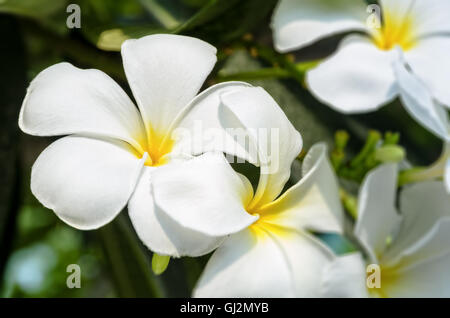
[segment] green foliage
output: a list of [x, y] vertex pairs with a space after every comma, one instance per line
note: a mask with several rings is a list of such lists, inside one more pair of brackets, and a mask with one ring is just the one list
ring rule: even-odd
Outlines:
[[48, 17], [60, 10], [64, 10], [66, 6], [67, 1], [61, 0], [56, 1], [54, 0], [38, 0], [34, 1], [26, 0], [2, 0], [0, 3], [0, 12], [9, 13], [41, 19]]
[[331, 161], [336, 172], [342, 178], [360, 182], [362, 181], [366, 174], [380, 164], [391, 162], [400, 162], [405, 158], [406, 152], [401, 146], [397, 145], [400, 139], [400, 135], [396, 133], [387, 132], [383, 138], [380, 132], [375, 130], [370, 130], [365, 143], [357, 155], [352, 158], [347, 158], [346, 149], [349, 139], [349, 134], [345, 131], [337, 131], [335, 135], [335, 147], [331, 154]]

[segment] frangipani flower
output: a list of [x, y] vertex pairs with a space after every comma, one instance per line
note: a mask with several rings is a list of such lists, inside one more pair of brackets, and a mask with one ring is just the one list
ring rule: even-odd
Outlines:
[[[417, 183], [403, 188], [399, 197], [400, 214], [395, 207], [397, 184], [397, 167], [393, 164], [381, 166], [369, 174], [365, 180], [360, 191], [357, 222], [355, 226], [354, 233], [366, 252], [367, 258], [365, 263], [359, 253], [349, 255], [338, 258], [330, 267], [331, 271], [326, 281], [328, 296], [346, 296], [346, 291], [341, 290], [345, 285], [342, 280], [338, 280], [338, 275], [352, 269], [355, 280], [360, 282], [359, 287], [352, 282], [353, 292], [358, 291], [360, 296], [387, 297], [450, 297], [450, 278], [447, 271], [450, 266], [450, 198], [442, 182], [432, 181]], [[379, 266], [379, 288], [372, 288], [366, 289], [366, 265], [375, 264]]]
[[431, 168], [424, 171], [415, 177], [427, 178], [429, 176], [433, 177], [436, 175], [440, 177], [443, 176], [445, 184], [450, 194], [450, 122], [447, 110], [436, 101], [433, 98], [429, 90], [420, 80], [417, 76], [407, 70], [405, 66], [401, 63], [395, 63], [395, 71], [399, 79], [400, 97], [404, 105], [408, 105], [407, 108], [412, 116], [431, 132], [444, 141], [444, 150], [441, 157]]
[[[153, 204], [150, 189], [150, 173], [170, 164], [175, 160], [196, 155], [195, 151], [217, 150], [239, 155], [239, 147], [232, 146], [226, 138], [203, 140], [200, 134], [186, 134], [175, 140], [172, 135], [175, 129], [192, 130], [196, 121], [204, 122], [204, 128], [221, 128], [217, 115], [220, 94], [249, 88], [249, 84], [233, 82], [216, 85], [195, 96], [216, 62], [216, 49], [203, 41], [189, 37], [170, 35], [152, 35], [136, 40], [126, 41], [121, 48], [125, 72], [137, 104], [138, 109], [118, 84], [100, 70], [81, 70], [68, 63], [56, 64], [41, 72], [31, 83], [21, 109], [18, 126], [26, 133], [39, 136], [69, 135], [54, 142], [39, 156], [33, 167], [31, 177], [31, 191], [41, 203], [55, 212], [60, 219], [76, 228], [86, 230], [98, 228], [111, 221], [129, 203], [130, 217], [139, 236], [148, 247], [158, 253], [177, 256], [204, 254], [221, 243], [221, 237], [209, 237], [185, 229], [174, 222]], [[215, 221], [221, 223], [226, 230], [227, 225], [246, 227], [256, 218], [243, 213], [230, 220], [224, 215], [215, 215]], [[144, 191], [150, 199], [141, 207], [140, 194]]]
[[[315, 145], [307, 155], [303, 164], [303, 178], [295, 185], [279, 196], [290, 175], [290, 166], [302, 148], [301, 137], [272, 98], [262, 88], [250, 88], [243, 91], [224, 93], [219, 110], [221, 121], [225, 127], [243, 128], [248, 132], [249, 142], [257, 146], [259, 161], [267, 163], [266, 170], [271, 173], [261, 173], [256, 192], [245, 176], [236, 173], [221, 154], [206, 154], [186, 162], [179, 163], [177, 169], [163, 167], [152, 176], [158, 186], [154, 188], [157, 204], [184, 227], [209, 235], [221, 236], [229, 231], [214, 221], [216, 213], [222, 213], [232, 219], [243, 213], [255, 218], [248, 227], [227, 238], [211, 257], [194, 291], [195, 297], [312, 297], [320, 294], [320, 283], [322, 270], [334, 257], [331, 251], [308, 231], [341, 233], [342, 212], [335, 178], [326, 154], [326, 147], [322, 144]], [[267, 134], [255, 134], [259, 127], [269, 129]], [[173, 180], [181, 176], [184, 182], [174, 184]], [[212, 158], [216, 159], [216, 164], [208, 165]], [[278, 138], [272, 138], [271, 134], [277, 134]]]
[[[430, 91], [433, 98], [442, 104], [450, 106], [450, 91], [447, 86], [450, 81], [450, 63], [448, 56], [450, 49], [450, 2], [445, 0], [380, 0], [382, 23], [379, 29], [369, 27], [366, 22], [368, 18], [367, 3], [363, 0], [280, 0], [273, 18], [272, 26], [274, 34], [275, 47], [281, 52], [285, 52], [300, 48], [332, 35], [350, 32], [355, 32], [344, 38], [336, 52], [307, 73], [306, 82], [311, 91], [319, 100], [344, 113], [361, 113], [375, 110], [396, 98], [399, 93], [399, 79], [393, 64], [400, 58], [397, 49], [401, 51], [410, 71], [417, 75]], [[415, 113], [414, 104], [405, 103], [405, 107]], [[409, 92], [415, 87], [406, 87]]]

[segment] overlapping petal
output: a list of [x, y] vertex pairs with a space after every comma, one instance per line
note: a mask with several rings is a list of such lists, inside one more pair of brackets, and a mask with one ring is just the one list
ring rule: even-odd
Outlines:
[[275, 201], [264, 206], [257, 211], [264, 216], [264, 222], [296, 230], [300, 229], [326, 233], [334, 232], [337, 233], [342, 233], [343, 229], [343, 213], [339, 197], [337, 180], [327, 157], [326, 144], [316, 144], [310, 150], [304, 160], [303, 166], [304, 170], [303, 177], [297, 184], [290, 188], [281, 196]]
[[282, 230], [275, 233], [262, 226], [257, 225], [233, 235], [222, 244], [215, 252], [209, 261], [194, 291], [194, 297], [317, 297], [320, 293], [322, 272], [333, 256], [330, 251], [316, 240], [307, 234], [288, 230]]
[[450, 63], [447, 52], [450, 52], [450, 36], [437, 36], [435, 37], [425, 38], [420, 40], [414, 48], [406, 52], [405, 53], [405, 58], [415, 74], [426, 84], [434, 98], [444, 105], [450, 108], [450, 92], [448, 84], [450, 80]]
[[257, 162], [257, 158], [253, 157], [251, 153], [240, 144], [235, 141], [230, 134], [226, 133], [227, 127], [223, 127], [219, 120], [219, 106], [221, 102], [220, 95], [230, 92], [238, 92], [243, 89], [250, 87], [252, 85], [241, 82], [225, 82], [211, 87], [201, 93], [192, 100], [182, 111], [174, 124], [175, 128], [172, 133], [172, 138], [176, 141], [172, 152], [173, 156], [198, 155], [212, 151], [220, 151], [230, 155], [234, 155], [250, 162]]
[[218, 237], [238, 232], [256, 221], [259, 217], [247, 214], [245, 207], [251, 199], [252, 194], [239, 175], [235, 173], [222, 154], [208, 153], [188, 161], [175, 163], [160, 167], [153, 172], [151, 176], [153, 186], [152, 188], [156, 204], [169, 216], [181, 225], [192, 230], [197, 231], [206, 235]]
[[231, 236], [214, 252], [209, 261], [193, 292], [193, 297], [295, 297], [295, 287], [292, 278], [292, 271], [283, 251], [268, 233], [264, 232], [256, 234], [254, 230], [246, 229]]
[[380, 3], [384, 12], [390, 12], [400, 18], [409, 15], [414, 25], [414, 32], [416, 37], [423, 38], [437, 35], [441, 35], [450, 32], [450, 22], [448, 18], [448, 13], [450, 10], [450, 4], [448, 1], [436, 0], [381, 0]]
[[124, 42], [121, 50], [125, 72], [129, 83], [142, 115], [146, 127], [149, 132], [160, 134], [169, 133], [168, 129], [177, 115], [195, 96], [216, 63], [216, 49], [206, 42], [190, 37], [166, 34], [148, 35], [136, 40], [128, 40]]
[[69, 136], [57, 140], [44, 150], [33, 165], [31, 177], [31, 188], [32, 192], [44, 206], [52, 210], [66, 223], [76, 228], [85, 230], [98, 228], [110, 222], [126, 205], [134, 189], [146, 158], [139, 159], [129, 152], [130, 145], [120, 141], [94, 139], [76, 136]]
[[400, 225], [401, 218], [396, 209], [395, 204], [397, 181], [397, 168], [396, 164], [386, 164], [377, 168], [366, 177], [363, 183], [359, 194], [358, 205], [358, 216], [354, 231], [355, 235], [364, 246], [369, 254], [371, 261], [377, 262], [379, 257], [385, 250], [387, 240]]
[[[434, 258], [425, 260], [424, 262], [415, 264], [412, 266], [403, 268], [396, 273], [394, 277], [384, 280], [383, 291], [385, 296], [393, 298], [445, 298], [450, 297], [450, 281], [448, 273], [448, 269], [450, 266], [450, 254], [442, 254]], [[450, 231], [450, 229], [447, 225], [446, 231]]]
[[321, 284], [324, 271], [326, 267], [334, 257], [333, 252], [316, 238], [306, 232], [286, 230], [287, 231], [280, 231], [274, 238], [282, 249], [285, 256], [292, 271], [292, 280], [295, 290], [295, 297], [321, 297]]
[[117, 138], [128, 142], [139, 149], [139, 136], [145, 136], [142, 121], [137, 109], [121, 87], [112, 80], [109, 76], [98, 70], [93, 69], [85, 70], [79, 69], [68, 63], [59, 63], [44, 70], [31, 82], [22, 106], [19, 118], [19, 126], [25, 132], [33, 135], [44, 136], [49, 136], [73, 134], [86, 134]]
[[303, 47], [329, 36], [350, 31], [363, 31], [367, 29], [365, 22], [367, 18], [367, 4], [361, 0], [338, 0], [334, 1], [322, 0], [280, 0], [272, 18], [272, 27], [274, 34], [274, 40], [276, 49], [281, 52], [285, 52]]
[[419, 122], [425, 127], [439, 137], [444, 139], [450, 140], [450, 123], [446, 109], [445, 109], [436, 102], [430, 92], [422, 81], [414, 74], [400, 61], [394, 63], [394, 71], [396, 75], [400, 91], [400, 97], [407, 111]]
[[404, 268], [408, 264], [418, 263], [424, 260], [436, 257], [440, 255], [450, 253], [450, 247], [447, 243], [450, 239], [448, 228], [450, 224], [450, 209], [449, 211], [450, 198], [442, 182], [433, 181], [417, 183], [403, 189], [400, 198], [400, 207], [403, 219], [401, 229], [395, 237], [395, 240], [383, 257], [383, 262], [392, 266], [397, 266], [400, 262]]
[[393, 100], [399, 94], [392, 68], [392, 63], [396, 57], [395, 51], [381, 51], [367, 38], [357, 35], [353, 35], [345, 39], [341, 44], [337, 52], [318, 66], [307, 73], [306, 82], [312, 93], [321, 101], [339, 111], [345, 113], [362, 113], [375, 110]]
[[249, 208], [254, 208], [274, 200], [281, 192], [290, 175], [291, 166], [293, 161], [300, 152], [302, 147], [302, 139], [300, 133], [295, 129], [281, 109], [269, 94], [260, 87], [254, 87], [235, 92], [230, 92], [221, 96], [222, 103], [218, 113], [223, 127], [243, 130], [248, 138], [239, 138], [238, 142], [245, 147], [246, 143], [250, 153], [256, 152], [258, 156], [258, 163], [261, 169], [259, 184], [253, 200]]
[[203, 255], [208, 253], [220, 245], [223, 240], [223, 237], [211, 237], [186, 228], [180, 225], [168, 216], [159, 206], [154, 203], [154, 199], [152, 195], [152, 181], [151, 172], [156, 168], [148, 167], [144, 167], [140, 180], [129, 202], [128, 207], [129, 215], [132, 222], [133, 226], [142, 242], [152, 251], [162, 255], [168, 255], [176, 257], [189, 256], [193, 257]]
[[326, 266], [324, 270], [321, 287], [322, 297], [333, 298], [363, 298], [368, 297], [368, 294], [366, 284], [366, 263], [360, 252], [355, 252], [349, 254], [337, 257]]

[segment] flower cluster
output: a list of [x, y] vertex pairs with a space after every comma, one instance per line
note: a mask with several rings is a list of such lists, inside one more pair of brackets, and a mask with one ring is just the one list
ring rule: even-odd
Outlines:
[[[366, 175], [359, 191], [356, 222], [349, 231], [341, 201], [339, 185], [324, 142], [316, 144], [309, 149], [302, 163], [302, 179], [287, 188], [292, 165], [303, 149], [302, 138], [273, 98], [262, 88], [242, 82], [223, 82], [199, 92], [217, 60], [215, 48], [202, 40], [180, 35], [157, 34], [124, 42], [121, 51], [125, 73], [137, 107], [120, 86], [100, 70], [82, 70], [68, 63], [57, 64], [42, 71], [30, 84], [19, 116], [19, 126], [26, 133], [38, 136], [64, 136], [48, 146], [36, 160], [31, 172], [31, 189], [36, 198], [67, 224], [81, 230], [96, 229], [112, 221], [126, 206], [135, 231], [144, 244], [155, 253], [172, 257], [201, 256], [214, 251], [193, 292], [195, 297], [359, 297], [450, 296], [447, 271], [450, 264], [450, 162], [447, 150], [437, 167], [441, 179], [414, 183], [401, 189], [397, 205], [397, 188], [400, 165], [396, 163], [381, 164]], [[306, 77], [307, 86], [317, 98], [337, 110], [347, 113], [372, 111], [399, 97], [410, 115], [450, 145], [450, 126], [446, 107], [450, 106], [448, 83], [450, 68], [446, 55], [450, 50], [450, 23], [447, 18], [450, 2], [437, 0], [381, 0], [383, 19], [381, 29], [372, 29], [366, 26], [366, 1], [281, 0], [273, 16], [274, 45], [281, 53], [298, 49], [335, 34], [358, 31], [344, 39], [335, 53], [309, 72]], [[353, 238], [359, 251], [339, 256], [315, 234], [332, 233]], [[259, 177], [256, 185], [232, 167], [231, 160], [259, 167]]]

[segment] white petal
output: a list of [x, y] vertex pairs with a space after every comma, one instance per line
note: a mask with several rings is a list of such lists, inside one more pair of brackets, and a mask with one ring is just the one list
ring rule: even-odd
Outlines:
[[339, 298], [359, 298], [368, 297], [368, 294], [366, 284], [366, 265], [362, 256], [359, 252], [336, 257], [333, 261], [328, 264], [324, 271], [322, 286], [322, 297]]
[[125, 207], [134, 189], [146, 157], [139, 159], [128, 151], [130, 146], [123, 142], [94, 139], [76, 136], [69, 136], [57, 140], [44, 150], [33, 165], [31, 176], [31, 191], [43, 205], [52, 210], [66, 223], [78, 229], [95, 229], [108, 223]]
[[329, 36], [350, 31], [362, 31], [366, 30], [366, 26], [365, 22], [368, 16], [366, 11], [367, 5], [363, 0], [340, 0], [336, 1], [322, 0], [281, 0], [276, 9], [272, 21], [272, 27], [274, 34], [274, 40], [276, 49], [281, 52], [290, 51], [311, 44], [316, 41]]
[[246, 213], [245, 207], [251, 198], [252, 193], [248, 193], [246, 186], [242, 181], [239, 175], [235, 173], [222, 154], [208, 153], [188, 161], [169, 164], [154, 170], [151, 177], [152, 179], [155, 202], [161, 209], [182, 226], [202, 233], [209, 236], [222, 236], [237, 232], [245, 228], [259, 218]]
[[406, 52], [405, 53], [405, 57], [414, 72], [430, 90], [434, 98], [448, 107], [450, 107], [450, 92], [448, 83], [450, 82], [450, 62], [448, 58], [448, 52], [450, 52], [450, 36], [440, 36], [421, 39], [414, 48]]
[[264, 232], [257, 234], [252, 229], [246, 229], [228, 238], [214, 253], [210, 259], [193, 292], [193, 297], [295, 297], [295, 289], [292, 279], [292, 273], [284, 253], [270, 235]]
[[229, 92], [237, 92], [244, 88], [252, 87], [249, 84], [240, 82], [226, 82], [212, 86], [197, 96], [192, 101], [183, 111], [181, 115], [177, 120], [176, 127], [172, 133], [173, 139], [176, 141], [171, 154], [175, 156], [186, 154], [197, 155], [211, 151], [220, 151], [231, 155], [235, 155], [250, 162], [254, 162], [258, 159], [250, 157], [250, 154], [224, 130], [228, 127], [223, 127], [219, 121], [219, 115], [220, 95]]
[[430, 93], [428, 89], [420, 80], [417, 76], [406, 69], [406, 66], [400, 61], [394, 63], [394, 69], [399, 85], [400, 93], [400, 97], [407, 111], [419, 122], [436, 135], [441, 138], [450, 140], [450, 123], [446, 109], [437, 104]]
[[450, 32], [450, 21], [448, 17], [448, 12], [450, 12], [450, 4], [448, 1], [436, 0], [382, 0], [380, 2], [384, 12], [390, 13], [397, 17], [411, 17], [414, 24], [414, 32], [417, 37], [422, 37]]
[[[450, 253], [450, 247], [448, 243], [450, 239], [449, 223], [450, 215], [450, 198], [442, 182], [431, 181], [433, 182], [421, 182], [404, 188], [400, 196], [400, 207], [403, 219], [401, 227], [392, 244], [383, 258], [383, 262], [392, 266], [397, 265], [400, 261], [403, 263], [416, 263], [427, 258], [434, 257], [443, 253]], [[438, 224], [445, 221], [445, 224]]]
[[286, 227], [294, 230], [303, 229], [324, 233], [329, 232], [342, 233], [343, 229], [343, 214], [340, 201], [337, 181], [327, 156], [326, 144], [315, 144], [308, 153], [304, 161], [304, 177], [295, 185], [289, 189], [279, 198], [275, 201], [264, 206], [257, 211], [264, 216], [264, 221], [269, 223]]
[[149, 131], [155, 131], [161, 133], [166, 133], [177, 114], [191, 101], [200, 89], [206, 78], [216, 63], [216, 48], [198, 39], [184, 36], [165, 34], [158, 34], [144, 37], [137, 40], [128, 40], [124, 42], [121, 50], [125, 72], [134, 96], [144, 119], [144, 123]]
[[321, 296], [321, 284], [325, 269], [334, 256], [330, 250], [321, 242], [317, 239], [306, 233], [297, 231], [289, 231], [283, 232], [277, 231], [277, 235], [273, 236], [283, 250], [292, 270], [293, 276], [293, 281], [295, 288], [295, 297], [317, 297]]
[[[415, 298], [419, 297], [422, 298], [434, 297], [432, 298], [450, 297], [450, 277], [448, 274], [448, 270], [450, 267], [450, 253], [449, 253], [439, 255], [439, 256], [400, 270], [395, 275], [393, 280], [388, 279], [386, 283], [385, 279], [381, 281], [383, 291], [388, 297], [409, 298], [407, 297]], [[446, 232], [450, 231], [450, 227], [447, 225]], [[447, 240], [444, 244], [448, 244]]]
[[387, 14], [391, 14], [397, 17], [404, 17], [411, 13], [412, 7], [413, 2], [417, 2], [417, 0], [380, 0], [380, 5], [381, 5], [383, 9], [383, 13]]
[[90, 134], [116, 138], [129, 142], [138, 147], [137, 142], [144, 132], [142, 122], [138, 111], [121, 87], [108, 76], [102, 72], [94, 69], [84, 70], [75, 67], [68, 63], [59, 63], [44, 70], [31, 82], [21, 109], [19, 119], [19, 126], [25, 132], [33, 135], [44, 136], [75, 134]]
[[386, 164], [377, 168], [366, 176], [359, 193], [358, 208], [358, 217], [354, 232], [355, 235], [367, 250], [372, 262], [376, 262], [378, 256], [384, 252], [389, 237], [399, 226], [401, 219], [396, 210], [395, 203], [397, 184], [397, 166], [394, 164]]
[[346, 113], [362, 113], [372, 111], [377, 109], [394, 99], [398, 92], [395, 82], [395, 77], [392, 68], [392, 62], [396, 55], [394, 51], [383, 51], [378, 49], [370, 40], [363, 37], [354, 35], [347, 38], [343, 41], [335, 54], [327, 59], [316, 68], [308, 72], [306, 80], [307, 84], [311, 91], [319, 100], [341, 112]]
[[250, 153], [257, 151], [261, 173], [258, 188], [251, 206], [260, 206], [275, 199], [281, 192], [290, 175], [290, 171], [293, 160], [298, 156], [302, 147], [302, 139], [300, 134], [294, 127], [281, 109], [268, 93], [259, 87], [244, 89], [238, 92], [231, 92], [222, 95], [222, 104], [218, 111], [223, 127], [235, 128], [229, 132], [234, 132], [238, 135], [238, 131], [244, 131], [249, 138], [238, 138], [238, 142], [246, 146]]
[[156, 168], [144, 167], [140, 180], [129, 202], [128, 207], [129, 215], [132, 222], [133, 226], [142, 242], [152, 251], [163, 255], [170, 255], [175, 257], [188, 256], [194, 257], [206, 254], [217, 248], [224, 239], [221, 237], [212, 237], [193, 231], [181, 226], [173, 220], [166, 214], [155, 204], [152, 196], [151, 183], [151, 170]]

